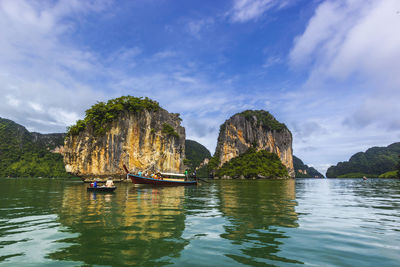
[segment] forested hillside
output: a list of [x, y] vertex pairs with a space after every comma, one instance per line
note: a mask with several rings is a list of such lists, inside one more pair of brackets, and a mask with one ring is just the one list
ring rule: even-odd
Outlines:
[[287, 169], [276, 154], [272, 153], [262, 150], [257, 152], [254, 148], [250, 148], [248, 151], [237, 157], [232, 159], [224, 164], [216, 171], [216, 176], [220, 177], [227, 176], [234, 178], [240, 178], [241, 176], [245, 178], [287, 178], [289, 177]]
[[[210, 159], [211, 157], [211, 153], [206, 147], [199, 143], [195, 141], [191, 140], [185, 140], [185, 154], [186, 158], [185, 160], [185, 164], [189, 169], [190, 172], [193, 172], [206, 158]], [[207, 168], [205, 165], [197, 170], [197, 175], [200, 177], [208, 177]]]
[[54, 148], [63, 144], [65, 134], [47, 134], [31, 133], [24, 127], [10, 120], [6, 119], [0, 118], [0, 177], [65, 177], [69, 175], [65, 172], [62, 155], [50, 152]]
[[209, 150], [206, 147], [199, 143], [195, 141], [191, 140], [185, 140], [185, 154], [186, 158], [185, 165], [192, 167], [198, 167], [204, 160], [206, 158], [210, 159], [211, 158], [211, 154]]
[[386, 147], [373, 147], [369, 149], [365, 152], [359, 152], [355, 154], [347, 161], [343, 162], [339, 162], [336, 166], [332, 166], [328, 169], [326, 174], [328, 178], [339, 177], [360, 177], [364, 176], [369, 177], [377, 177], [380, 175], [390, 171], [395, 171], [399, 160], [400, 150], [400, 142], [394, 143]]
[[324, 176], [314, 168], [304, 164], [302, 160], [295, 156], [293, 156], [293, 163], [295, 171], [295, 177], [298, 178], [323, 178]]

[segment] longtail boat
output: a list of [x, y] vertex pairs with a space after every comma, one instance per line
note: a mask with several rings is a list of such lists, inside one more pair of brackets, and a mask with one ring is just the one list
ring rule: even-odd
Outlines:
[[190, 181], [186, 181], [182, 179], [177, 179], [165, 177], [166, 178], [152, 178], [131, 174], [129, 172], [128, 176], [132, 181], [135, 184], [150, 184], [154, 185], [171, 186], [177, 186], [184, 185], [182, 186], [189, 185], [196, 185], [197, 183], [198, 182], [194, 180]]
[[[130, 178], [134, 184], [147, 184], [165, 186], [178, 186], [195, 185], [197, 184], [197, 180], [185, 180], [185, 175], [181, 174], [165, 173], [158, 173], [158, 175], [151, 177], [146, 177], [141, 175], [137, 175], [130, 173], [129, 172], [125, 165], [123, 165], [124, 168], [127, 173], [127, 178]], [[171, 178], [174, 177], [181, 177], [180, 179], [178, 178]]]

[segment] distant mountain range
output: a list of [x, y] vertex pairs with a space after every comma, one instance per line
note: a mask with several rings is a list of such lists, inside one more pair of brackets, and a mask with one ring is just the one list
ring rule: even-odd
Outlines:
[[211, 154], [209, 150], [204, 146], [196, 141], [190, 140], [186, 139], [188, 140], [185, 140], [185, 157], [186, 155], [185, 165], [190, 167], [191, 168], [195, 168], [199, 166], [204, 160], [206, 158], [210, 159], [211, 158]]
[[31, 133], [24, 127], [10, 120], [6, 119], [0, 118], [0, 177], [65, 177], [69, 176], [65, 171], [62, 154], [56, 153], [50, 152], [58, 149], [57, 148], [63, 145], [65, 134], [49, 134]]
[[199, 143], [195, 141], [191, 140], [185, 140], [185, 155], [186, 159], [184, 161], [185, 165], [189, 167], [191, 173], [192, 172], [197, 168], [197, 176], [200, 177], [208, 177], [208, 171], [207, 166], [199, 166], [203, 163], [206, 158], [209, 159], [211, 158], [211, 154], [210, 152], [206, 147]]
[[341, 178], [364, 177], [362, 176], [371, 177], [377, 177], [384, 174], [388, 172], [392, 172], [396, 170], [396, 166], [399, 162], [400, 148], [400, 142], [396, 142], [386, 147], [373, 147], [364, 152], [359, 152], [353, 155], [349, 160], [350, 161], [340, 162], [335, 166], [332, 166], [328, 168], [326, 175], [328, 178], [332, 178], [336, 177]]
[[293, 163], [295, 171], [295, 177], [298, 178], [323, 178], [324, 176], [314, 168], [304, 164], [302, 160], [297, 157], [293, 155]]

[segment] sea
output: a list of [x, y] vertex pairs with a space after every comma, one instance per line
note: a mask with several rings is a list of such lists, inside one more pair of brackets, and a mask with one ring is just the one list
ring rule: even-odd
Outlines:
[[0, 266], [215, 266], [400, 266], [400, 179], [323, 179], [269, 180], [204, 180], [198, 186], [176, 187], [156, 187], [119, 182], [114, 193], [103, 193], [87, 192], [87, 185], [77, 180], [37, 178], [0, 178]]

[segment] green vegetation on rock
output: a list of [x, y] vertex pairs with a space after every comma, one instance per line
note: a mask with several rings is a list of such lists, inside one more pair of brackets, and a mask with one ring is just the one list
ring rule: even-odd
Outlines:
[[207, 166], [207, 172], [209, 177], [211, 177], [215, 176], [215, 172], [220, 164], [220, 154], [217, 152], [216, 152], [213, 157], [211, 157]]
[[370, 174], [358, 172], [354, 172], [356, 173], [349, 173], [342, 175], [340, 175], [336, 178], [363, 178], [364, 176], [368, 178], [376, 178], [380, 175], [374, 174]]
[[211, 153], [206, 147], [199, 143], [195, 141], [191, 140], [185, 140], [185, 155], [186, 159], [184, 160], [184, 164], [189, 168], [188, 172], [192, 174], [197, 167], [197, 177], [208, 177], [207, 167], [208, 165], [198, 168], [203, 161], [207, 158], [210, 159], [211, 157]]
[[384, 173], [380, 175], [379, 174], [379, 178], [397, 178], [398, 176], [398, 172], [397, 170], [395, 171], [391, 171]]
[[365, 152], [360, 152], [355, 154], [351, 157], [349, 161], [343, 162], [339, 162], [336, 166], [332, 166], [328, 168], [326, 175], [328, 178], [339, 177], [347, 177], [355, 175], [353, 174], [362, 175], [360, 177], [366, 176], [367, 177], [376, 177], [387, 172], [396, 170], [396, 165], [398, 162], [398, 157], [400, 154], [400, 143], [394, 143], [386, 147], [373, 147], [369, 149]]
[[163, 134], [173, 136], [179, 138], [179, 134], [176, 132], [172, 126], [166, 123], [163, 124], [162, 132]]
[[0, 118], [0, 177], [5, 177], [9, 176], [14, 177], [66, 177], [71, 176], [65, 172], [62, 155], [53, 153], [49, 151], [59, 145], [63, 144], [64, 134], [52, 134], [44, 135], [36, 133], [31, 133], [22, 126], [10, 120]]
[[103, 102], [98, 102], [91, 107], [86, 112], [85, 118], [82, 120], [78, 120], [75, 125], [68, 127], [67, 131], [67, 135], [77, 135], [88, 127], [90, 127], [95, 135], [100, 135], [105, 133], [110, 127], [110, 123], [117, 119], [120, 114], [124, 112], [132, 112], [139, 113], [145, 110], [156, 111], [160, 109], [159, 103], [148, 98], [136, 97], [131, 96], [127, 95], [129, 96], [124, 96], [107, 101], [107, 103]]
[[281, 123], [277, 120], [276, 121], [275, 117], [268, 112], [264, 110], [247, 110], [240, 113], [238, 114], [244, 116], [246, 120], [253, 122], [257, 121], [256, 122], [257, 127], [261, 126], [268, 130], [275, 130], [279, 131], [287, 128], [285, 124]]
[[397, 178], [399, 178], [400, 180], [400, 155], [398, 156], [399, 158], [399, 160], [396, 167], [397, 167]]
[[288, 177], [288, 172], [286, 168], [282, 163], [277, 155], [263, 150], [257, 152], [254, 148], [250, 148], [248, 151], [237, 157], [232, 159], [228, 162], [227, 162], [220, 168], [216, 170], [216, 176], [220, 177], [227, 176], [234, 178], [238, 178], [242, 176], [245, 178], [255, 178], [259, 177], [270, 178], [279, 178]]
[[211, 158], [211, 154], [209, 150], [206, 147], [199, 143], [195, 141], [191, 140], [185, 140], [185, 155], [186, 159], [185, 163], [189, 168], [193, 169], [199, 166], [206, 158], [210, 159]]
[[314, 178], [316, 177], [321, 178], [325, 177], [314, 168], [304, 164], [302, 160], [293, 155], [293, 164], [295, 172], [295, 177], [298, 178]]

